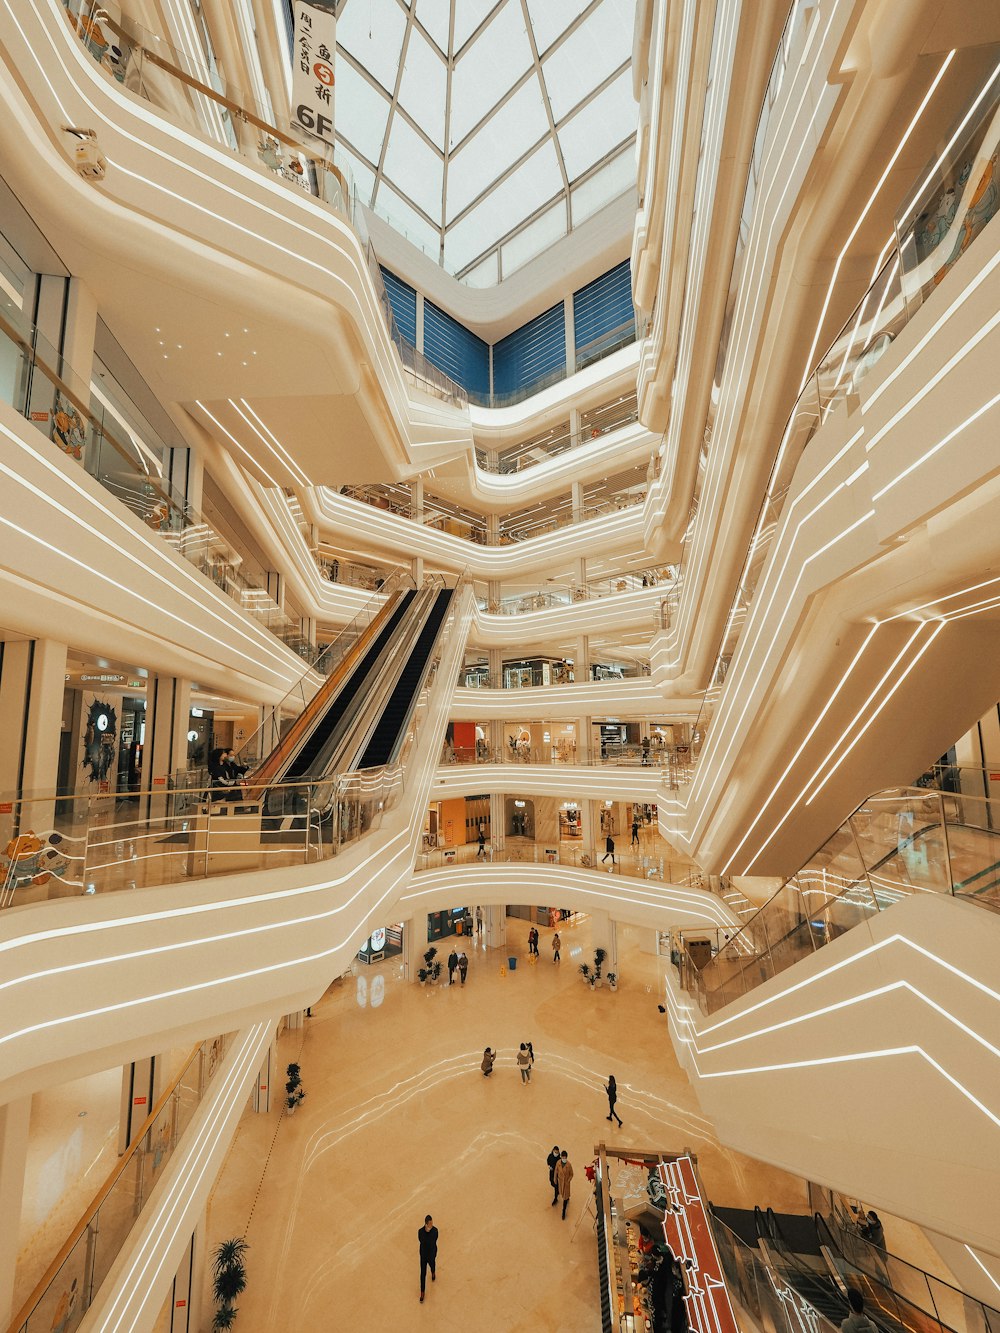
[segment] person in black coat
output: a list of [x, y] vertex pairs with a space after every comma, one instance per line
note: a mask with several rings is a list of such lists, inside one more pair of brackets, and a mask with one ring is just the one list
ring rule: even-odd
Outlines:
[[436, 1281], [436, 1262], [438, 1238], [439, 1233], [437, 1227], [433, 1225], [432, 1215], [426, 1215], [423, 1226], [418, 1229], [418, 1236], [420, 1263], [420, 1303], [425, 1300], [425, 1290], [426, 1272], [429, 1267], [432, 1282]]
[[226, 761], [226, 752], [221, 748], [217, 748], [212, 751], [209, 759], [208, 770], [210, 781], [210, 797], [211, 801], [234, 800], [238, 797], [235, 780], [230, 773]]
[[606, 1117], [609, 1122], [614, 1118], [620, 1127], [623, 1123], [616, 1111], [617, 1091], [615, 1075], [610, 1074], [607, 1083], [605, 1087], [608, 1098], [609, 1106], [609, 1115]]
[[459, 964], [459, 958], [454, 946], [448, 957], [447, 963], [449, 978], [449, 985], [454, 985], [454, 980], [455, 972]]

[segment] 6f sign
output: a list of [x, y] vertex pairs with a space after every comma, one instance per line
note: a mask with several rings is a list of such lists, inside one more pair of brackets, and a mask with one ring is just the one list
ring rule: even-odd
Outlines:
[[334, 142], [334, 63], [336, 44], [336, 20], [331, 5], [294, 0], [295, 26], [292, 93], [292, 120], [301, 130], [331, 146]]

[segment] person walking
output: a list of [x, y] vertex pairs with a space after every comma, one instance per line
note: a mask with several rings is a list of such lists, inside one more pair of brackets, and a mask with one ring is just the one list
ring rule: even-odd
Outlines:
[[614, 1118], [620, 1127], [623, 1123], [621, 1119], [618, 1115], [615, 1108], [617, 1099], [617, 1089], [615, 1076], [610, 1074], [605, 1088], [608, 1098], [610, 1114], [606, 1117], [609, 1122]]
[[632, 845], [639, 845], [639, 824], [637, 819], [633, 818], [631, 829], [632, 838], [631, 839]]
[[528, 938], [529, 956], [533, 955], [538, 956], [538, 931], [533, 925], [529, 930]]
[[483, 916], [482, 907], [477, 904], [475, 911], [476, 928], [477, 934], [481, 934], [483, 929]]
[[433, 1224], [432, 1215], [426, 1215], [423, 1226], [418, 1229], [418, 1235], [420, 1266], [420, 1303], [425, 1300], [426, 1273], [429, 1268], [432, 1282], [436, 1281], [436, 1262], [439, 1231]]
[[551, 946], [553, 951], [553, 962], [558, 964], [561, 960], [561, 942], [559, 933], [557, 931], [552, 938]]
[[477, 859], [484, 857], [485, 853], [485, 830], [483, 825], [481, 824], [478, 830], [478, 844]]
[[496, 1057], [496, 1052], [487, 1047], [485, 1048], [481, 1065], [483, 1076], [488, 1078], [492, 1074], [494, 1064]]
[[615, 844], [612, 836], [609, 833], [606, 838], [606, 851], [602, 861], [602, 865], [607, 859], [609, 855], [611, 857], [613, 867], [616, 863], [615, 858]]
[[458, 963], [461, 985], [465, 986], [469, 964], [469, 960], [464, 949], [459, 958]]
[[521, 1042], [516, 1060], [517, 1066], [520, 1070], [523, 1084], [529, 1083], [531, 1076], [531, 1062], [526, 1043]]
[[448, 958], [447, 962], [449, 978], [449, 985], [454, 985], [454, 975], [459, 963], [458, 955], [454, 946], [453, 946]]
[[560, 1148], [555, 1144], [546, 1159], [546, 1164], [548, 1169], [549, 1183], [554, 1192], [554, 1198], [558, 1196], [555, 1191], [555, 1168], [560, 1159]]
[[567, 1208], [570, 1197], [573, 1169], [572, 1165], [568, 1160], [567, 1150], [563, 1149], [560, 1154], [560, 1158], [554, 1169], [554, 1186], [555, 1196], [552, 1202], [553, 1207], [561, 1198], [562, 1202], [562, 1219], [565, 1220]]

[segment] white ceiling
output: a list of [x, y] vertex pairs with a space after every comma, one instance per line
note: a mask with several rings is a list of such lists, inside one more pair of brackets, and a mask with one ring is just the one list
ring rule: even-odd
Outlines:
[[445, 269], [476, 287], [493, 286], [635, 184], [634, 142], [637, 118], [630, 68], [636, 0], [342, 0], [337, 29], [336, 131], [363, 200]]

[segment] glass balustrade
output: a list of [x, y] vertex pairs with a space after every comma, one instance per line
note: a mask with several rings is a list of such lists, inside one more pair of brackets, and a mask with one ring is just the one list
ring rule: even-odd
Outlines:
[[108, 793], [18, 793], [0, 801], [0, 908], [104, 892], [168, 885], [216, 875], [309, 864], [330, 859], [377, 827], [386, 811], [393, 809], [404, 796], [406, 766], [423, 731], [444, 648], [454, 624], [454, 609], [445, 622], [395, 763], [372, 769], [330, 774], [310, 782], [276, 783], [257, 793], [243, 787], [224, 791], [208, 789], [183, 772], [161, 786], [125, 795]]
[[[256, 620], [309, 662], [317, 648], [301, 634], [299, 621], [286, 615], [267, 591], [267, 574], [242, 554], [210, 523], [180, 497], [156, 463], [156, 453], [144, 438], [145, 449], [124, 423], [121, 414], [99, 400], [94, 389], [11, 303], [0, 306], [0, 362], [6, 370], [0, 377], [0, 396], [66, 455], [75, 460], [117, 500]], [[166, 446], [154, 439], [156, 446], [166, 453]]]
[[477, 856], [478, 847], [475, 842], [452, 848], [425, 849], [418, 855], [416, 869], [422, 871], [474, 864], [527, 864], [567, 866], [634, 878], [660, 881], [683, 887], [702, 889], [722, 897], [729, 884], [726, 880], [705, 874], [694, 863], [679, 861], [645, 848], [633, 852], [623, 835], [616, 843], [615, 861], [605, 860], [606, 853], [603, 843], [599, 848], [559, 841], [513, 844], [502, 847], [486, 846], [483, 858]]
[[204, 1098], [232, 1042], [233, 1034], [225, 1034], [198, 1046], [157, 1103], [36, 1288], [10, 1326], [11, 1333], [48, 1333], [52, 1330], [76, 1328], [88, 1310], [155, 1187], [163, 1177], [178, 1144]]
[[682, 984], [695, 995], [704, 1014], [712, 1013], [815, 952], [826, 944], [908, 896], [927, 893], [948, 894], [993, 910], [1000, 910], [1000, 803], [989, 798], [915, 788], [892, 789], [869, 797], [798, 873], [785, 882], [773, 897], [750, 918], [743, 930], [700, 971], [687, 953], [681, 959]]

